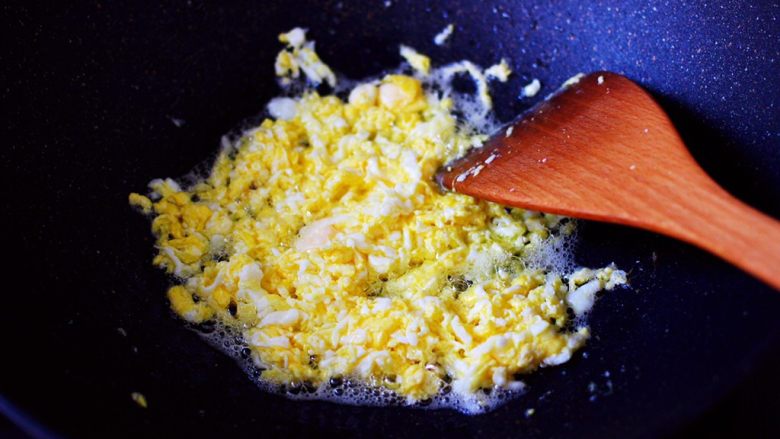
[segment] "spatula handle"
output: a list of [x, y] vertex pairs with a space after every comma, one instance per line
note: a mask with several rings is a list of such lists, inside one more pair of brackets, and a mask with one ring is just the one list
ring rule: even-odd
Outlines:
[[703, 187], [694, 185], [688, 189], [684, 204], [685, 216], [672, 216], [670, 219], [676, 222], [679, 237], [709, 251], [744, 270], [780, 291], [780, 222], [745, 204], [712, 182]]

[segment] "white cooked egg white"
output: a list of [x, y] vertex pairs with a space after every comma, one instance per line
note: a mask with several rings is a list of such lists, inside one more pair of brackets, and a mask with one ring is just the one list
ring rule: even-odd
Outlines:
[[[295, 396], [373, 405], [395, 404], [455, 408], [468, 413], [484, 412], [523, 390], [522, 376], [539, 367], [565, 363], [590, 335], [582, 316], [588, 312], [598, 291], [626, 283], [625, 274], [613, 266], [570, 273], [533, 263], [534, 256], [571, 237], [575, 223], [562, 217], [504, 207], [439, 189], [432, 178], [439, 167], [487, 139], [484, 122], [492, 104], [488, 93], [488, 81], [505, 80], [511, 72], [506, 60], [486, 70], [467, 61], [432, 69], [428, 57], [404, 46], [401, 52], [414, 68], [412, 74], [394, 73], [349, 87], [347, 101], [309, 89], [298, 96], [274, 98], [267, 106], [270, 117], [222, 150], [208, 175], [185, 189], [169, 178], [151, 181], [149, 195], [130, 194], [130, 203], [151, 217], [157, 252], [154, 263], [174, 276], [175, 284], [167, 293], [173, 312], [192, 324], [216, 323], [238, 343], [262, 387]], [[318, 57], [302, 29], [297, 28], [279, 37], [286, 46], [276, 59], [276, 71], [284, 83], [337, 84], [337, 77]], [[455, 72], [467, 72], [477, 83], [478, 95], [469, 102], [450, 90], [449, 81]], [[455, 109], [467, 114], [462, 120], [454, 116]]]

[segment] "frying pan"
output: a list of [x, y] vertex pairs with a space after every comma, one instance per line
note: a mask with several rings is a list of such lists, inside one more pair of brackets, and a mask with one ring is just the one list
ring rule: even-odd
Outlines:
[[[544, 437], [640, 437], [672, 434], [720, 400], [778, 347], [780, 295], [752, 278], [690, 246], [648, 233], [616, 226], [581, 222], [577, 261], [596, 267], [613, 261], [630, 272], [632, 288], [603, 295], [591, 316], [593, 340], [567, 364], [528, 375], [528, 394], [488, 414], [471, 417], [454, 412], [342, 406], [324, 402], [297, 402], [256, 390], [234, 361], [209, 346], [169, 312], [164, 293], [170, 279], [150, 265], [154, 245], [147, 221], [127, 206], [127, 192], [142, 190], [151, 178], [182, 175], [215, 154], [221, 136], [255, 115], [278, 90], [272, 78], [277, 34], [296, 26], [308, 27], [324, 60], [348, 77], [359, 78], [398, 65], [397, 43], [408, 43], [442, 63], [467, 58], [486, 66], [505, 55], [517, 72], [509, 82], [493, 87], [498, 115], [506, 121], [536, 101], [517, 98], [520, 87], [535, 77], [545, 86], [537, 101], [574, 73], [605, 69], [623, 73], [650, 90], [670, 113], [693, 153], [707, 171], [729, 191], [773, 216], [780, 216], [780, 86], [777, 81], [780, 61], [780, 9], [777, 4], [725, 1], [614, 2], [402, 1], [283, 1], [136, 3], [102, 2], [5, 5], [1, 13], [8, 37], [2, 57], [2, 95], [5, 108], [2, 165], [6, 255], [3, 300], [0, 408], [33, 435], [74, 437], [341, 434], [348, 436], [477, 435]], [[456, 31], [446, 46], [435, 46], [431, 38], [448, 23], [455, 23]], [[143, 392], [150, 406], [145, 410], [132, 403], [130, 392]]]

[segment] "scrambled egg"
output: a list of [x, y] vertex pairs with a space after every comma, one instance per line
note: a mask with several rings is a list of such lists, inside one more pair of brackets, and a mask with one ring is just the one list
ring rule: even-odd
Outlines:
[[[156, 263], [180, 280], [167, 294], [174, 312], [193, 324], [213, 319], [241, 332], [255, 363], [263, 368], [262, 381], [284, 384], [306, 381], [319, 386], [332, 378], [351, 377], [371, 386], [384, 386], [412, 403], [433, 397], [445, 388], [464, 398], [480, 398], [479, 388], [520, 388], [516, 376], [543, 366], [564, 363], [589, 337], [588, 327], [578, 325], [573, 317], [587, 313], [597, 291], [625, 282], [624, 273], [611, 267], [598, 270], [583, 269], [564, 278], [557, 274], [526, 267], [526, 257], [550, 240], [571, 232], [572, 224], [557, 216], [503, 207], [455, 193], [443, 193], [432, 179], [438, 167], [484, 141], [487, 136], [462, 129], [453, 115], [453, 101], [444, 95], [426, 92], [418, 78], [391, 73], [378, 81], [363, 83], [352, 88], [346, 101], [310, 91], [297, 98], [279, 98], [268, 106], [272, 116], [219, 155], [208, 177], [186, 189], [170, 179], [151, 181], [151, 195], [130, 194], [130, 203], [152, 216], [152, 230], [157, 239]], [[298, 61], [317, 59], [301, 32], [293, 31], [280, 38], [290, 46], [277, 58], [277, 74], [295, 76], [301, 68], [316, 79], [331, 82], [330, 68], [302, 68]], [[475, 69], [471, 63], [460, 63], [454, 68]]]
[[292, 79], [300, 77], [300, 72], [303, 71], [306, 77], [315, 84], [326, 82], [333, 88], [336, 84], [336, 77], [328, 65], [322, 62], [315, 51], [314, 42], [307, 42], [305, 35], [306, 30], [299, 28], [295, 28], [289, 32], [279, 35], [279, 41], [287, 44], [286, 48], [278, 53], [275, 64], [275, 69], [276, 75], [282, 78], [283, 84], [288, 84]]
[[399, 49], [399, 54], [412, 66], [414, 70], [424, 75], [429, 75], [431, 63], [429, 57], [419, 53], [414, 49], [405, 45], [401, 45]]

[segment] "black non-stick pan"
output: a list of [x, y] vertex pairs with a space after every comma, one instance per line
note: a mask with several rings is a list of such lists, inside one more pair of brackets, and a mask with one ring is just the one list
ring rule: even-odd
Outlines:
[[[516, 72], [510, 81], [493, 88], [499, 117], [507, 121], [576, 73], [604, 69], [625, 74], [651, 91], [669, 112], [697, 160], [730, 192], [772, 215], [780, 217], [780, 8], [775, 2], [702, 1], [626, 2], [416, 1], [281, 1], [133, 3], [101, 2], [25, 2], [0, 8], [5, 37], [1, 51], [3, 230], [0, 408], [28, 431], [40, 436], [99, 437], [256, 437], [339, 433], [348, 436], [482, 435], [486, 437], [641, 437], [673, 434], [701, 416], [750, 374], [770, 351], [778, 352], [780, 295], [736, 269], [692, 247], [647, 232], [582, 221], [577, 258], [583, 265], [600, 266], [613, 261], [630, 272], [631, 288], [604, 294], [592, 314], [593, 340], [567, 364], [530, 374], [528, 394], [490, 413], [472, 417], [449, 411], [354, 407], [321, 402], [297, 402], [258, 391], [233, 360], [210, 347], [169, 312], [164, 293], [170, 279], [152, 266], [153, 241], [147, 220], [127, 206], [127, 193], [142, 190], [152, 178], [183, 175], [217, 152], [220, 136], [259, 112], [277, 90], [272, 71], [278, 33], [300, 25], [308, 28], [324, 60], [347, 77], [360, 78], [398, 65], [397, 43], [410, 44], [440, 63], [469, 58], [485, 66], [507, 56]], [[536, 77], [545, 87], [536, 99], [518, 99], [520, 87]], [[450, 22], [457, 28], [447, 46], [435, 46], [431, 38]], [[149, 402], [146, 410], [131, 401], [131, 392], [142, 392]]]

